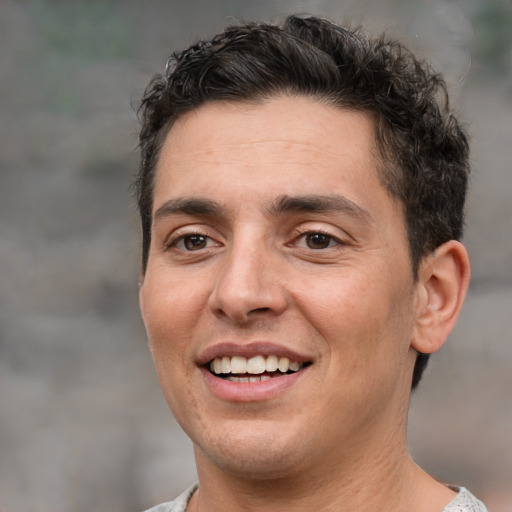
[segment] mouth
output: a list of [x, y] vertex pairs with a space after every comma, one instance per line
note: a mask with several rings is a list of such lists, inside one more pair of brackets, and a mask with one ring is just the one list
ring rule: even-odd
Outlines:
[[244, 383], [268, 381], [272, 379], [299, 372], [311, 364], [311, 362], [301, 362], [292, 360], [287, 357], [281, 357], [272, 355], [258, 355], [248, 358], [241, 356], [229, 356], [215, 357], [206, 365], [211, 374], [221, 379], [231, 382]]

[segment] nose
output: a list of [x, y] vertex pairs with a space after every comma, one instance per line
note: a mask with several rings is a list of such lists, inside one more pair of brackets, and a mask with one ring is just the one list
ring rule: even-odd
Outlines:
[[264, 243], [257, 247], [240, 244], [232, 247], [226, 252], [219, 265], [213, 289], [209, 298], [209, 307], [211, 312], [218, 317], [238, 325], [248, 324], [255, 319], [277, 316], [284, 312], [288, 303], [284, 278], [279, 265], [269, 253], [269, 249], [264, 247]]

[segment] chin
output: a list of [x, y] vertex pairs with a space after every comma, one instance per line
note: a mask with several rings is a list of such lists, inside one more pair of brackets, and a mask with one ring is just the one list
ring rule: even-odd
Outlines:
[[287, 477], [297, 473], [306, 465], [306, 461], [311, 459], [306, 455], [306, 445], [293, 439], [290, 431], [286, 432], [289, 436], [276, 438], [276, 433], [283, 433], [282, 429], [271, 428], [266, 433], [261, 429], [253, 428], [249, 431], [227, 436], [214, 440], [210, 438], [207, 442], [198, 444], [194, 443], [194, 448], [198, 465], [200, 467], [204, 459], [221, 470], [235, 474], [239, 477], [257, 480], [268, 480]]
[[215, 466], [225, 472], [234, 474], [239, 478], [264, 481], [288, 478], [300, 472], [301, 466], [294, 459], [282, 454], [273, 453], [271, 454], [259, 454], [255, 455], [254, 452], [249, 456], [237, 453], [236, 456], [224, 454], [205, 454]]

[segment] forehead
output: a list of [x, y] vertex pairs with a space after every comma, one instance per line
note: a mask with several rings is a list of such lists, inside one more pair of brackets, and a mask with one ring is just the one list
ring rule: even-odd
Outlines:
[[216, 176], [220, 181], [220, 173], [230, 173], [234, 182], [241, 182], [245, 172], [260, 177], [270, 173], [276, 186], [280, 175], [289, 181], [293, 174], [298, 183], [307, 180], [309, 187], [326, 186], [326, 177], [336, 181], [356, 177], [358, 181], [376, 181], [378, 165], [374, 120], [366, 113], [327, 105], [309, 97], [282, 96], [259, 103], [231, 102], [208, 103], [180, 117], [173, 125], [164, 142], [157, 165], [155, 185], [155, 208], [160, 190], [164, 184], [169, 193], [169, 186], [179, 187], [187, 182], [191, 184], [195, 178], [202, 178], [194, 183], [198, 187], [203, 180], [215, 181]]
[[[306, 143], [318, 132], [322, 132], [325, 140], [324, 149], [335, 140], [338, 130], [342, 130], [346, 135], [358, 140], [358, 145], [365, 146], [371, 151], [376, 151], [376, 123], [371, 113], [363, 111], [330, 105], [320, 98], [283, 95], [260, 101], [222, 101], [208, 102], [180, 116], [173, 124], [164, 142], [163, 153], [166, 147], [179, 150], [173, 144], [195, 144], [194, 138], [201, 139], [205, 145], [213, 145], [224, 140], [228, 134], [233, 144], [265, 142], [272, 138], [276, 141]], [[201, 150], [201, 146], [187, 149]]]
[[339, 195], [378, 217], [398, 217], [403, 222], [402, 206], [382, 185], [378, 170], [380, 162], [377, 156], [375, 120], [365, 112], [336, 107], [309, 97], [281, 96], [258, 103], [234, 102], [210, 102], [179, 118], [171, 128], [164, 142], [157, 165], [153, 198], [153, 215], [164, 203], [177, 198], [201, 197], [211, 199], [220, 205], [244, 211], [258, 208], [262, 210], [279, 197], [313, 195]]

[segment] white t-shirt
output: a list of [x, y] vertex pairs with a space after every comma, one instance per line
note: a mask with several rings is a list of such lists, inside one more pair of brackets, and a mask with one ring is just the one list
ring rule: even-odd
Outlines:
[[[462, 487], [452, 487], [459, 494], [440, 512], [487, 512], [487, 509], [483, 503], [475, 497], [466, 489]], [[170, 502], [163, 503], [146, 511], [147, 512], [185, 512], [189, 501], [193, 494], [197, 489], [198, 485], [194, 484], [177, 498]]]

